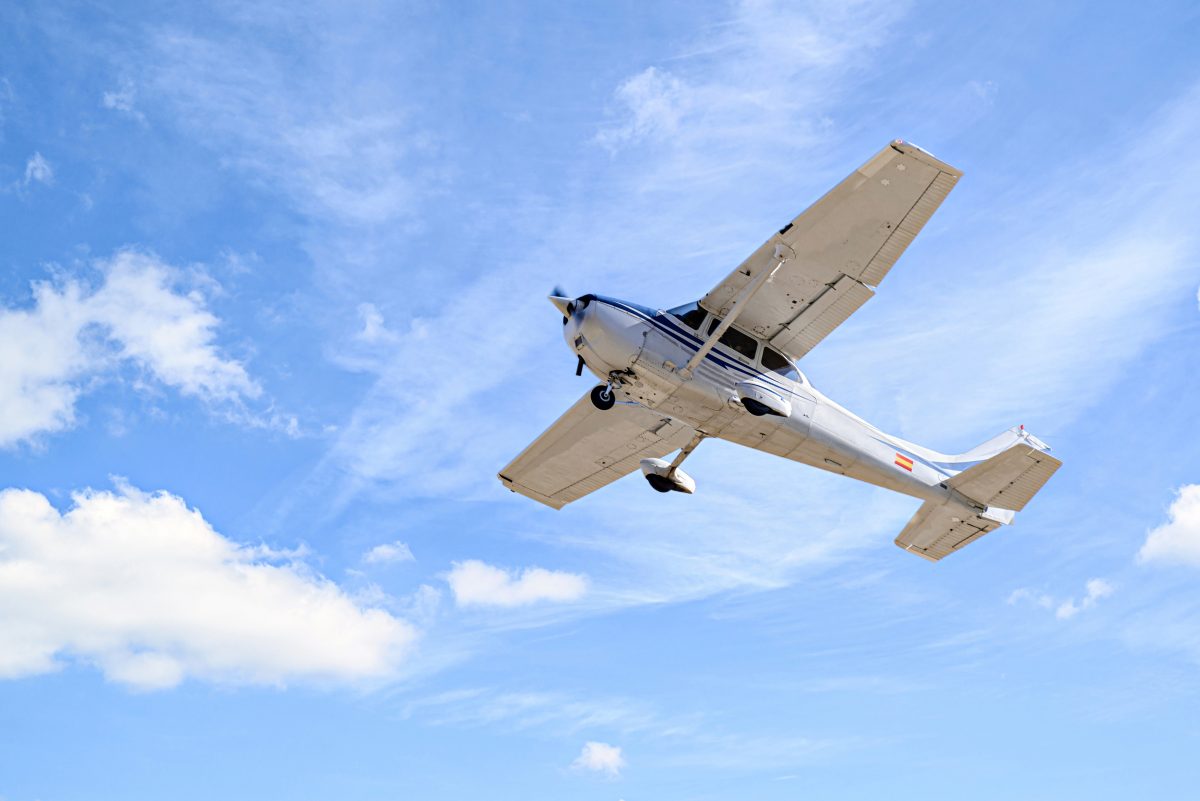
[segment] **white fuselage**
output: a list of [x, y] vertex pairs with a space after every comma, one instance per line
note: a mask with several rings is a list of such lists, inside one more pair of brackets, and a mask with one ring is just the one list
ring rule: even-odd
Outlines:
[[[714, 318], [710, 314], [694, 329], [672, 314], [601, 296], [586, 296], [564, 323], [564, 339], [600, 380], [611, 381], [619, 402], [637, 403], [684, 422], [700, 432], [923, 499], [944, 501], [954, 493], [942, 483], [968, 466], [952, 457], [925, 449], [882, 432], [822, 395], [797, 370], [773, 371], [762, 366], [765, 344], [759, 339], [756, 357], [748, 357], [720, 343], [689, 373], [683, 369], [701, 347]], [[752, 415], [742, 400], [747, 394], [780, 404], [787, 414]]]

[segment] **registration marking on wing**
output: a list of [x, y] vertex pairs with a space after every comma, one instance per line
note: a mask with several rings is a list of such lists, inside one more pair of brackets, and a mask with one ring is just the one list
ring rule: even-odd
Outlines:
[[899, 467], [910, 472], [913, 470], [913, 460], [910, 458], [898, 452], [896, 452], [894, 464]]

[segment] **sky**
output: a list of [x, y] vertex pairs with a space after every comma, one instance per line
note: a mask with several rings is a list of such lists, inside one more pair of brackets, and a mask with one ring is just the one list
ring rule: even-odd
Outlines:
[[[0, 800], [135, 799], [937, 799], [1194, 798], [1200, 742], [1200, 252], [1200, 15], [1191, 4], [868, 2], [616, 2], [604, 3], [9, 4], [0, 19]], [[918, 502], [723, 442], [708, 441], [688, 460], [697, 494], [661, 496], [632, 476], [557, 512], [503, 490], [494, 473], [585, 391], [546, 295], [554, 285], [667, 308], [699, 298], [775, 230], [895, 137], [919, 143], [965, 175], [868, 304], [801, 362], [815, 387], [892, 434], [955, 453], [1020, 423], [1047, 442], [1065, 465], [1015, 522], [934, 565], [891, 544]]]

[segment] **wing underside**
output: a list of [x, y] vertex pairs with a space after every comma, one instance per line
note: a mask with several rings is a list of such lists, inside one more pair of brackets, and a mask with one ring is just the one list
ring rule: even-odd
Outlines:
[[588, 396], [584, 396], [497, 475], [510, 490], [557, 509], [597, 490], [637, 469], [642, 458], [659, 458], [686, 445], [695, 433], [691, 426], [637, 405], [618, 404], [609, 410], [601, 411], [593, 406]]
[[874, 290], [949, 193], [962, 173], [913, 145], [898, 140], [890, 144], [767, 241], [700, 301], [707, 310], [724, 317], [739, 292], [761, 271], [775, 268], [777, 248], [787, 260], [770, 281], [744, 304], [736, 325], [765, 340], [794, 359], [802, 357], [871, 297]]

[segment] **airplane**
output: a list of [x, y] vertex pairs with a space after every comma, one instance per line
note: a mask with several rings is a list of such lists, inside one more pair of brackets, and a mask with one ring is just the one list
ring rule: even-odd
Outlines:
[[592, 293], [573, 298], [557, 288], [549, 299], [562, 314], [563, 338], [577, 358], [576, 376], [585, 367], [601, 381], [497, 474], [505, 487], [557, 510], [640, 468], [653, 490], [693, 494], [697, 484], [680, 466], [705, 438], [722, 439], [921, 499], [923, 503], [894, 541], [900, 548], [935, 562], [1012, 521], [1062, 464], [1041, 440], [1017, 426], [962, 454], [944, 454], [885, 433], [818, 392], [795, 364], [871, 297], [890, 269], [955, 186], [963, 173], [911, 143], [896, 139], [770, 238], [699, 301], [664, 311]]

